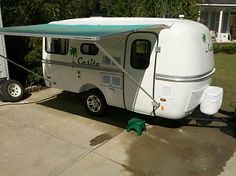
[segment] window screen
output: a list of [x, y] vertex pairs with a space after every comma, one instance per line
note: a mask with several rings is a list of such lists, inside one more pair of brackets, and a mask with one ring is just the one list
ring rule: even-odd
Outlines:
[[99, 50], [95, 44], [82, 44], [80, 49], [81, 51], [81, 53], [88, 55], [97, 55]]
[[50, 37], [46, 38], [45, 43], [46, 41], [45, 45], [45, 49], [47, 53], [56, 54], [66, 55], [68, 51], [68, 43], [69, 43], [68, 39], [52, 38], [48, 38]]
[[146, 69], [149, 65], [150, 60], [151, 46], [151, 42], [147, 40], [136, 40], [132, 43], [131, 54], [131, 66], [136, 69]]

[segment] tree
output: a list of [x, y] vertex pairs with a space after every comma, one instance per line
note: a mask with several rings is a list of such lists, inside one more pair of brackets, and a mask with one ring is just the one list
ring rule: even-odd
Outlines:
[[110, 16], [114, 16], [127, 17], [133, 16], [132, 9], [133, 9], [134, 1], [132, 0], [125, 0], [127, 1], [120, 0], [116, 0], [116, 1], [112, 7], [112, 15]]
[[115, 6], [116, 0], [100, 0], [99, 5], [100, 14], [97, 15], [108, 16], [112, 16], [113, 12], [113, 9], [112, 8], [114, 4]]
[[181, 14], [185, 15], [185, 18], [190, 19], [196, 20], [198, 17], [198, 13], [199, 9], [197, 5], [197, 0], [135, 0], [133, 11], [134, 16], [154, 17], [160, 17], [177, 18]]

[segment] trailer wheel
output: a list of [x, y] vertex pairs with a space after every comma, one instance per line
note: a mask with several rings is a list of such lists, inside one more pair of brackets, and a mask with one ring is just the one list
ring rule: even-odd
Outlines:
[[3, 97], [6, 101], [12, 102], [16, 102], [19, 101], [23, 98], [24, 92], [23, 85], [22, 87], [21, 83], [15, 80], [7, 80], [2, 84], [1, 88], [1, 92]]
[[105, 99], [103, 95], [99, 90], [95, 89], [92, 89], [85, 93], [84, 98], [84, 103], [83, 101], [84, 108], [88, 113], [94, 116], [99, 116], [103, 114], [104, 114], [105, 110], [106, 110], [107, 104]]

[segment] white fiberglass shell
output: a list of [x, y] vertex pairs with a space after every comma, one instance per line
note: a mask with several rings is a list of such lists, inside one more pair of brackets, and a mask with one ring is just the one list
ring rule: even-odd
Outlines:
[[202, 24], [190, 21], [185, 21], [181, 22], [174, 23], [169, 29], [164, 29], [160, 32], [159, 37], [159, 47], [161, 47], [161, 51], [158, 55], [157, 74], [166, 75], [171, 75], [174, 77], [185, 77], [196, 76], [204, 74], [213, 70], [214, 68], [214, 63], [213, 56], [211, 39], [210, 37], [208, 28], [203, 25]]
[[[152, 101], [143, 91], [139, 90], [135, 96], [132, 109], [136, 112], [151, 115], [155, 115], [172, 119], [179, 119], [184, 117], [194, 110], [200, 103], [201, 98], [204, 91], [210, 84], [211, 76], [214, 71], [214, 65], [212, 45], [208, 29], [203, 25], [199, 23], [187, 20], [175, 19], [141, 18], [104, 18], [101, 17], [97, 18], [74, 19], [56, 22], [51, 22], [57, 24], [66, 24], [101, 25], [150, 24], [163, 24], [169, 26], [169, 28], [163, 29], [150, 29], [146, 32], [152, 32], [157, 34], [158, 41], [156, 43], [160, 51], [156, 53], [156, 62], [151, 61], [149, 67], [155, 68], [154, 75], [148, 76], [143, 76], [140, 80], [149, 86], [152, 81], [154, 86], [153, 96], [156, 101], [160, 103], [160, 107], [154, 111], [152, 107]], [[44, 75], [52, 75], [52, 78], [56, 79], [57, 84], [55, 87], [70, 91], [77, 92], [82, 89], [83, 90], [84, 85], [92, 85], [99, 88], [103, 93], [109, 105], [125, 108], [124, 103], [124, 91], [128, 91], [122, 89], [122, 84], [119, 89], [115, 88], [105, 87], [100, 83], [100, 75], [108, 73], [112, 75], [117, 74], [117, 69], [108, 71], [91, 69], [81, 68], [67, 68], [63, 66], [50, 65], [44, 64]], [[126, 42], [128, 35], [123, 35], [105, 39], [99, 43], [114, 57], [120, 58], [123, 66], [125, 62], [124, 57], [131, 50], [126, 46]], [[68, 54], [65, 56], [53, 56], [43, 52], [43, 58], [49, 60], [56, 60], [71, 63], [72, 57]], [[79, 48], [82, 41], [76, 41], [70, 40], [70, 46]], [[100, 52], [94, 59], [100, 62], [102, 66], [102, 60], [105, 56]], [[122, 79], [123, 74], [119, 71], [119, 75]], [[147, 102], [143, 99], [151, 100]], [[127, 64], [130, 62], [126, 60]], [[126, 70], [130, 73], [132, 71]]]

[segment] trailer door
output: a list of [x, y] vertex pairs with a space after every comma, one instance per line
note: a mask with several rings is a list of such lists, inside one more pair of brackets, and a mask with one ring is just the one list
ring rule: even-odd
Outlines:
[[[154, 77], [156, 58], [156, 54], [155, 50], [157, 43], [158, 38], [156, 34], [152, 33], [144, 32], [136, 32], [138, 33], [133, 33], [128, 36], [126, 44], [125, 63], [125, 68], [128, 72], [153, 98], [154, 96], [154, 81], [155, 81]], [[133, 111], [151, 115], [153, 111], [152, 99], [149, 97], [137, 86], [125, 75], [124, 80], [124, 98], [126, 109]]]

